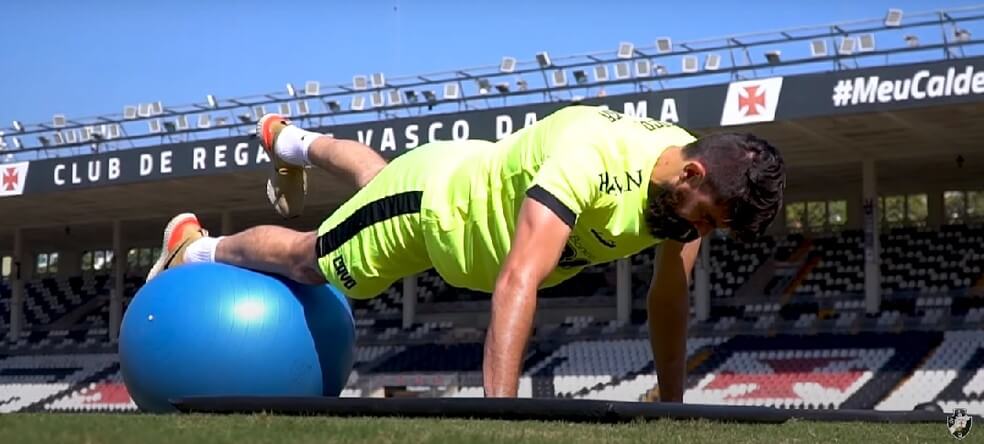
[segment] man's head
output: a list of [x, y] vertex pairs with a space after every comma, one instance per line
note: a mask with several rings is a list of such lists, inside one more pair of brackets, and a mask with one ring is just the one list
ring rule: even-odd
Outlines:
[[688, 242], [706, 234], [715, 229], [729, 229], [738, 240], [750, 240], [762, 235], [775, 218], [782, 206], [785, 183], [785, 166], [779, 151], [767, 142], [750, 134], [726, 133], [706, 136], [683, 147], [672, 179], [651, 182], [646, 220], [652, 234], [658, 238]]

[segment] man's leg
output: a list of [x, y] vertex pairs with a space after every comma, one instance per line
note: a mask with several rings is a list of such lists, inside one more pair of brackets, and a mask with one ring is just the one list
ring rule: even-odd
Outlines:
[[165, 230], [165, 241], [162, 254], [148, 276], [148, 282], [162, 271], [185, 263], [208, 262], [218, 262], [259, 271], [277, 274], [304, 284], [324, 284], [326, 280], [318, 267], [315, 248], [316, 232], [300, 232], [276, 226], [257, 226], [230, 236], [218, 237], [209, 237], [207, 231], [203, 229], [195, 215], [187, 213], [174, 217]]
[[370, 147], [355, 141], [336, 139], [295, 126], [285, 117], [275, 114], [267, 114], [258, 122], [257, 133], [265, 149], [270, 154], [274, 169], [268, 184], [268, 196], [278, 213], [287, 218], [296, 217], [302, 213], [306, 191], [306, 175], [304, 168], [308, 166], [315, 166], [347, 180], [358, 188], [364, 187], [387, 163], [379, 154]]

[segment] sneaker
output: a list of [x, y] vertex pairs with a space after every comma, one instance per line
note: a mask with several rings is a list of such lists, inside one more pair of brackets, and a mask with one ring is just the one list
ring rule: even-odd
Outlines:
[[203, 228], [195, 215], [191, 213], [183, 213], [171, 219], [164, 230], [162, 252], [147, 276], [147, 282], [163, 271], [180, 265], [184, 263], [184, 253], [188, 245], [201, 238], [208, 236], [208, 232]]
[[276, 153], [275, 144], [280, 131], [292, 123], [286, 118], [280, 114], [265, 114], [258, 122], [256, 132], [260, 139], [262, 145], [271, 159], [273, 171], [267, 183], [267, 197], [279, 215], [285, 218], [293, 218], [299, 216], [303, 213], [305, 196], [307, 190], [306, 173], [303, 167], [290, 164], [281, 159]]

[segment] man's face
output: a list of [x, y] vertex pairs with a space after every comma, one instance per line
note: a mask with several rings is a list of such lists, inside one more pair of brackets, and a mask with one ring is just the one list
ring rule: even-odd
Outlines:
[[717, 204], [707, 189], [694, 184], [703, 182], [694, 178], [694, 180], [683, 180], [674, 185], [668, 183], [650, 184], [649, 207], [646, 213], [646, 221], [652, 235], [657, 238], [673, 240], [686, 243], [706, 235], [715, 229], [726, 227], [727, 208], [723, 205]]

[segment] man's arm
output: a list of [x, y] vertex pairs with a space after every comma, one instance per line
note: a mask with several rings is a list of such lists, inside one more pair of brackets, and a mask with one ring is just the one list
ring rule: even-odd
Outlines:
[[483, 368], [485, 396], [490, 397], [516, 397], [523, 356], [532, 328], [536, 305], [537, 289], [541, 283], [557, 265], [571, 229], [555, 212], [543, 204], [531, 198], [525, 198], [519, 213], [514, 240], [498, 276], [492, 298], [491, 318], [485, 344]]
[[657, 373], [660, 398], [662, 402], [682, 402], [686, 369], [686, 346], [689, 310], [688, 288], [691, 275], [698, 253], [701, 240], [697, 239], [687, 244], [671, 241], [662, 242], [660, 250], [660, 254], [655, 263], [647, 303], [650, 339]]

